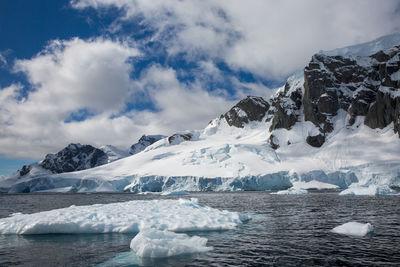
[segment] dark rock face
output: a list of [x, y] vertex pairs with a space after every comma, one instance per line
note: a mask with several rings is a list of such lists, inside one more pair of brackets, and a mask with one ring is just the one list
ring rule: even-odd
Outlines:
[[166, 137], [167, 136], [159, 135], [143, 135], [138, 141], [137, 143], [132, 145], [129, 152], [132, 155], [138, 153], [142, 151], [147, 147], [160, 140]]
[[230, 126], [234, 126], [238, 128], [243, 128], [245, 123], [246, 124], [251, 121], [261, 121], [264, 117], [268, 110], [270, 106], [268, 102], [267, 102], [261, 97], [248, 96], [248, 97], [242, 100], [226, 113], [225, 112], [224, 116], [227, 122]]
[[172, 136], [168, 137], [168, 142], [171, 144], [180, 143], [182, 141], [190, 141], [192, 139], [193, 135], [190, 133], [186, 133], [188, 134], [173, 134]]
[[269, 138], [269, 143], [272, 149], [273, 148], [275, 150], [279, 148], [279, 143], [276, 137], [272, 134], [271, 134]]
[[32, 166], [30, 165], [24, 165], [21, 170], [18, 170], [19, 176], [21, 176], [21, 177], [27, 174], [31, 171]]
[[305, 120], [313, 122], [324, 134], [333, 130], [333, 126], [329, 119], [337, 115], [339, 108], [346, 110], [350, 107], [353, 92], [357, 87], [349, 86], [345, 84], [360, 84], [367, 76], [368, 70], [363, 67], [359, 66], [355, 60], [338, 56], [331, 57], [319, 54], [316, 54], [304, 71], [304, 86], [305, 90], [303, 102]]
[[43, 161], [38, 164], [43, 168], [49, 170], [54, 173], [72, 172], [91, 168], [102, 165], [107, 163], [107, 155], [101, 150], [89, 145], [71, 144], [56, 154], [48, 154]]
[[372, 128], [383, 128], [392, 122], [394, 122], [396, 133], [399, 129], [399, 108], [398, 106], [400, 90], [400, 82], [397, 74], [400, 68], [400, 63], [399, 59], [400, 51], [400, 45], [390, 49], [382, 51], [368, 57], [349, 58], [338, 56], [328, 56], [321, 54], [314, 55], [311, 61], [304, 71], [304, 87], [305, 91], [303, 100], [305, 120], [313, 122], [319, 129], [321, 133], [330, 133], [333, 129], [331, 118], [337, 115], [339, 109], [347, 111], [350, 116], [349, 125], [354, 124], [356, 116], [366, 116], [365, 124]]
[[321, 147], [325, 141], [325, 137], [323, 135], [319, 134], [320, 135], [313, 136], [309, 136], [306, 138], [306, 142], [310, 145], [314, 147]]
[[273, 120], [269, 130], [272, 131], [276, 129], [283, 128], [290, 130], [297, 121], [300, 114], [300, 110], [302, 103], [302, 84], [295, 84], [292, 82], [286, 82], [285, 86], [283, 91], [278, 93], [272, 101], [271, 106], [273, 106], [269, 109], [267, 121]]
[[396, 120], [396, 105], [399, 99], [392, 99], [390, 95], [382, 92], [378, 92], [376, 96], [376, 101], [372, 104], [367, 113], [365, 120], [365, 124], [371, 128], [378, 128], [382, 129], [392, 122]]

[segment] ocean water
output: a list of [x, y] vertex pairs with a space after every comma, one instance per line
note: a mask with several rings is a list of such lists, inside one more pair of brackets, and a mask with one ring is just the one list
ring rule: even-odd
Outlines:
[[[339, 196], [337, 192], [316, 192], [306, 195], [272, 195], [267, 192], [242, 192], [220, 193], [193, 193], [186, 197], [197, 197], [202, 204], [216, 208], [253, 214], [253, 219], [234, 230], [187, 233], [208, 238], [208, 245], [214, 248], [211, 252], [153, 260], [137, 258], [129, 249], [129, 243], [135, 234], [35, 235], [0, 235], [0, 266], [400, 266], [400, 196]], [[15, 212], [30, 213], [75, 205], [86, 205], [98, 203], [108, 203], [142, 199], [180, 198], [176, 196], [138, 195], [127, 193], [95, 193], [91, 194], [32, 194], [0, 195], [0, 217], [6, 217]], [[369, 222], [375, 227], [374, 234], [363, 237], [352, 237], [330, 233], [331, 228], [350, 221]]]

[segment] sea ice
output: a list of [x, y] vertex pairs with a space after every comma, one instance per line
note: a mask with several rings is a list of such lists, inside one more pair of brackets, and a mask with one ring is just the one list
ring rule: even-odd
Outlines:
[[11, 217], [4, 218], [0, 219], [0, 234], [58, 234], [62, 233], [66, 234], [81, 233], [108, 233], [112, 232], [129, 233], [136, 233], [143, 229], [152, 228], [161, 230], [180, 231], [199, 231], [232, 229], [243, 222], [250, 219], [247, 215], [242, 214], [235, 212], [223, 211], [209, 207], [200, 205], [197, 199], [162, 200], [142, 200], [108, 204], [98, 204], [86, 206], [76, 206], [30, 214], [17, 214]]
[[333, 232], [338, 234], [349, 235], [355, 236], [362, 237], [374, 231], [374, 227], [369, 223], [365, 223], [365, 224], [353, 221], [354, 222], [349, 222], [336, 227], [331, 230]]
[[177, 255], [194, 253], [212, 250], [212, 247], [207, 247], [206, 244], [208, 239], [197, 236], [193, 236], [191, 237], [185, 234], [179, 234], [168, 231], [163, 231], [152, 229], [146, 229], [139, 232], [132, 240], [129, 247], [140, 257], [159, 258], [168, 257]]
[[293, 187], [286, 190], [282, 190], [277, 192], [270, 193], [272, 194], [283, 195], [301, 195], [310, 193], [306, 190], [301, 188], [293, 188]]

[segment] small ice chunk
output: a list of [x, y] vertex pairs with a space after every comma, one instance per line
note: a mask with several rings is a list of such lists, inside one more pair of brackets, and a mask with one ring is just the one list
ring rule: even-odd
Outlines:
[[355, 236], [362, 237], [374, 231], [374, 227], [369, 223], [365, 223], [365, 224], [353, 221], [354, 222], [349, 222], [336, 227], [331, 230], [333, 232], [339, 234]]
[[148, 229], [141, 231], [131, 240], [130, 247], [138, 256], [149, 258], [161, 258], [185, 254], [204, 252], [212, 250], [212, 247], [207, 247], [206, 244], [208, 239], [197, 236], [193, 236], [191, 237], [185, 234], [179, 234], [168, 231], [162, 231], [154, 229]]
[[310, 193], [306, 190], [301, 188], [293, 188], [293, 187], [286, 190], [283, 190], [276, 192], [270, 194], [285, 195], [301, 195]]

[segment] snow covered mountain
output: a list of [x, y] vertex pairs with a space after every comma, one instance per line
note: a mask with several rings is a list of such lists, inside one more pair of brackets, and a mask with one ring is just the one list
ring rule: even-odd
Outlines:
[[90, 145], [73, 144], [69, 144], [69, 145], [57, 153], [55, 154], [47, 154], [41, 162], [23, 166], [22, 169], [17, 172], [17, 175], [21, 177], [30, 174], [32, 175], [31, 171], [34, 167], [40, 174], [40, 169], [44, 169], [44, 173], [59, 173], [77, 171], [95, 167], [108, 163], [108, 157], [106, 153], [102, 150], [96, 148]]
[[131, 150], [133, 155], [95, 168], [74, 172], [56, 174], [28, 175], [19, 179], [7, 179], [0, 182], [1, 191], [14, 192], [54, 191], [65, 192], [110, 191], [125, 191], [140, 192], [144, 191], [211, 190], [278, 190], [298, 186], [309, 188], [316, 185], [329, 188], [335, 187], [346, 189], [343, 193], [395, 193], [393, 189], [400, 188], [400, 83], [400, 35], [390, 35], [365, 44], [316, 54], [302, 71], [290, 77], [285, 85], [277, 90], [271, 99], [250, 96], [242, 100], [226, 113], [213, 120], [202, 130], [183, 132], [153, 142], [145, 137]]
[[0, 181], [8, 178], [17, 177], [17, 178], [29, 176], [29, 178], [57, 173], [72, 172], [88, 169], [109, 163], [139, 152], [143, 150], [148, 146], [165, 137], [162, 135], [151, 135], [149, 136], [143, 135], [136, 144], [132, 145], [129, 151], [125, 151], [111, 145], [106, 145], [96, 148], [90, 145], [71, 144], [55, 154], [47, 154], [43, 160], [39, 162], [27, 165], [25, 165], [13, 175], [11, 177], [7, 176], [1, 176]]

